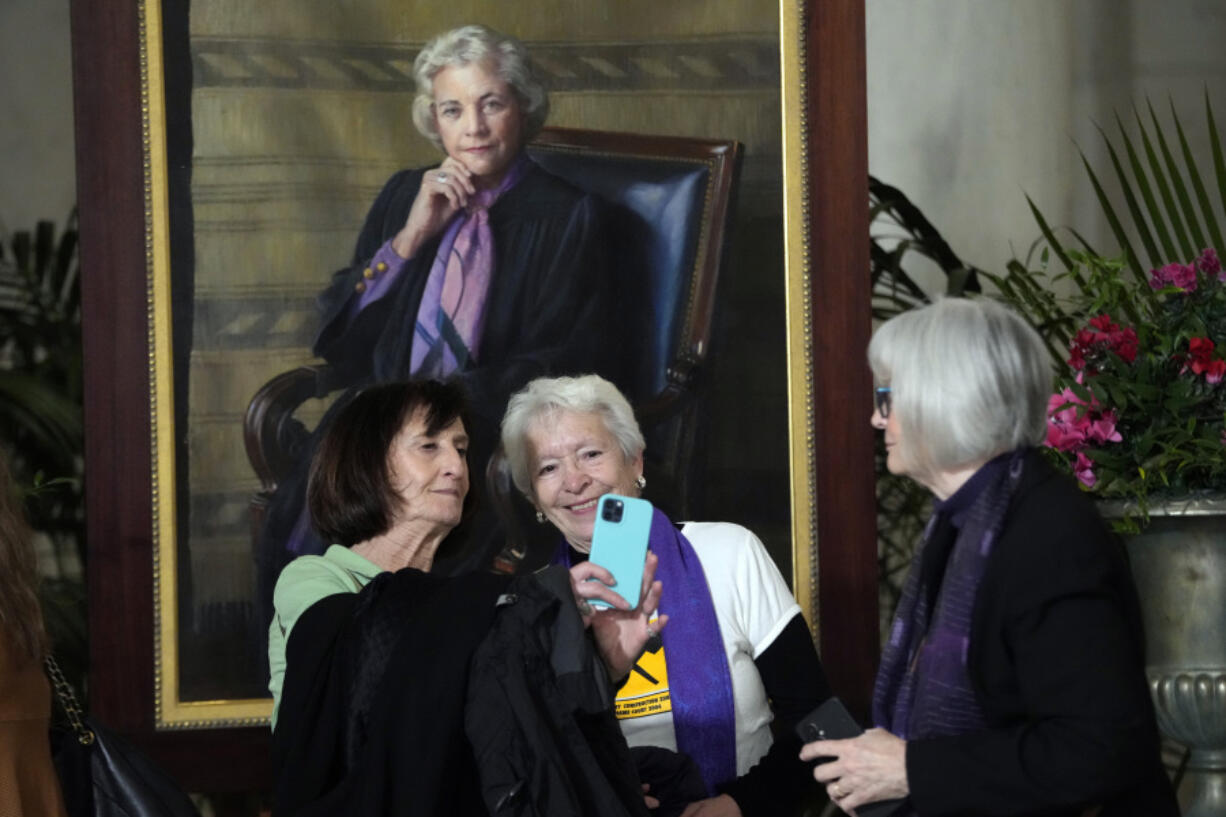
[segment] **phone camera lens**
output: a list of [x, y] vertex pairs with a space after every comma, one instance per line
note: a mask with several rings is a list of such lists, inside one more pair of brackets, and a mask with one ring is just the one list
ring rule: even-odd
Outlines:
[[619, 500], [608, 499], [602, 504], [602, 516], [604, 520], [613, 523], [617, 523], [622, 520], [624, 512], [624, 503]]

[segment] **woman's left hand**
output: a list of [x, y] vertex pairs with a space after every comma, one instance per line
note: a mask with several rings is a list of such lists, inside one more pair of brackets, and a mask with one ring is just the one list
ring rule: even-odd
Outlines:
[[906, 769], [906, 742], [885, 730], [872, 728], [859, 737], [844, 740], [816, 741], [803, 746], [799, 757], [806, 761], [824, 758], [834, 758], [813, 768], [816, 781], [826, 785], [830, 797], [843, 811], [849, 812], [866, 803], [906, 797], [909, 793]]
[[[585, 625], [591, 627], [598, 649], [612, 677], [617, 680], [627, 675], [643, 651], [648, 641], [666, 625], [669, 616], [661, 615], [652, 623], [651, 616], [655, 614], [662, 591], [662, 583], [653, 579], [659, 558], [649, 552], [645, 564], [638, 607], [630, 610], [628, 602], [608, 586], [614, 581], [613, 576], [603, 567], [587, 562], [576, 565], [570, 569], [572, 585]], [[586, 600], [599, 598], [613, 604], [615, 608], [593, 608]], [[598, 581], [587, 581], [593, 577]]]
[[742, 813], [737, 803], [731, 796], [724, 794], [712, 798], [691, 802], [682, 812], [681, 817], [742, 817]]

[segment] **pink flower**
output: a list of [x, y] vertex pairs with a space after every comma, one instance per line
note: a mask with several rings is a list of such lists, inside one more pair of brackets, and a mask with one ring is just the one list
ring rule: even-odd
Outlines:
[[1085, 404], [1068, 388], [1049, 397], [1048, 410], [1049, 419], [1046, 445], [1061, 451], [1070, 452], [1079, 450], [1085, 446], [1092, 422], [1089, 411], [1085, 410]]
[[1169, 286], [1173, 286], [1186, 292], [1196, 291], [1197, 285], [1196, 269], [1193, 265], [1173, 264], [1151, 271], [1150, 287], [1156, 290]]
[[1074, 467], [1074, 473], [1077, 479], [1088, 488], [1093, 488], [1097, 481], [1097, 478], [1092, 469], [1093, 463], [1083, 452], [1077, 452]]
[[1116, 427], [1116, 419], [1114, 410], [1109, 410], [1101, 413], [1097, 419], [1093, 419], [1088, 425], [1086, 435], [1089, 440], [1096, 443], [1117, 442], [1122, 441], [1122, 436]]
[[1093, 396], [1089, 405], [1079, 398], [1069, 387], [1049, 397], [1048, 407], [1048, 429], [1045, 444], [1049, 447], [1068, 453], [1077, 453], [1079, 465], [1084, 465], [1083, 471], [1093, 478], [1089, 460], [1084, 458], [1083, 449], [1092, 445], [1121, 442], [1123, 438], [1116, 426], [1117, 420], [1114, 410], [1103, 410]]
[[1196, 265], [1201, 273], [1208, 277], [1217, 276], [1219, 280], [1226, 280], [1226, 274], [1223, 274], [1221, 262], [1214, 248], [1205, 248], [1196, 263]]

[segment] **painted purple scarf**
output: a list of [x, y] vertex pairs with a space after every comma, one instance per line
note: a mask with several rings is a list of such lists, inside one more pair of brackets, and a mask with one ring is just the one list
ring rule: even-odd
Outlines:
[[930, 593], [922, 569], [924, 553], [945, 509], [938, 509], [929, 521], [911, 565], [876, 679], [872, 707], [873, 724], [907, 740], [969, 733], [986, 725], [968, 673], [967, 659], [976, 595], [993, 547], [999, 535], [1009, 503], [1021, 477], [1025, 452], [1019, 450], [984, 465], [963, 488], [979, 489], [968, 501], [965, 512], [954, 516], [962, 520], [944, 569], [933, 608], [929, 610]]
[[[668, 667], [673, 723], [678, 750], [690, 756], [700, 769], [710, 794], [714, 795], [716, 786], [737, 778], [735, 712], [730, 670], [705, 574], [692, 545], [658, 508], [653, 515], [649, 546], [659, 559], [656, 576], [665, 586], [658, 611], [669, 616], [669, 623], [660, 633]], [[563, 540], [553, 558], [554, 563], [572, 566], [571, 549]]]
[[478, 359], [486, 302], [494, 270], [494, 241], [487, 210], [508, 190], [515, 186], [524, 175], [532, 160], [521, 154], [495, 189], [478, 191], [470, 200], [467, 207], [459, 211], [444, 231], [427, 279], [417, 313], [411, 353], [410, 370], [415, 377], [444, 377], [466, 368], [469, 361]]

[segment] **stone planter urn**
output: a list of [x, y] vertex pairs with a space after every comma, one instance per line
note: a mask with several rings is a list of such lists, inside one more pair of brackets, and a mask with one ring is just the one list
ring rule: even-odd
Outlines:
[[[1226, 816], [1226, 497], [1171, 502], [1151, 509], [1149, 526], [1140, 533], [1125, 537], [1142, 608], [1146, 641], [1146, 670], [1161, 733], [1191, 748], [1181, 800], [1185, 817]], [[1105, 506], [1104, 516], [1120, 515]]]

